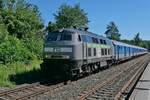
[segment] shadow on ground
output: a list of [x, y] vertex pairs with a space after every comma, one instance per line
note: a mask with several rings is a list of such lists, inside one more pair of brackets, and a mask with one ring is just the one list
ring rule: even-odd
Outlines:
[[[56, 76], [49, 75], [50, 73], [50, 71], [43, 72], [41, 69], [34, 69], [34, 70], [27, 72], [22, 73], [14, 75], [11, 75], [10, 77], [10, 81], [15, 83], [17, 85], [24, 84], [26, 83], [31, 84], [37, 82], [38, 82], [44, 85], [46, 84], [51, 85], [56, 84], [62, 82], [64, 82], [64, 84], [68, 84], [66, 82], [70, 79], [61, 78], [55, 79], [54, 77]], [[86, 74], [88, 75], [82, 75], [84, 76], [77, 78], [79, 79], [73, 79], [70, 81], [75, 81], [82, 78], [89, 76], [91, 74]], [[101, 71], [106, 69], [104, 68], [100, 69]], [[97, 73], [99, 72], [94, 72]]]
[[15, 82], [17, 86], [18, 85], [27, 83], [31, 84], [32, 83], [38, 82], [42, 84], [50, 84], [48, 85], [56, 84], [61, 82], [65, 82], [64, 81], [63, 79], [55, 79], [50, 76], [47, 76], [47, 74], [42, 72], [40, 69], [36, 70], [38, 69], [34, 70], [31, 70], [33, 71], [18, 74], [14, 75], [11, 75], [10, 77], [10, 81]]

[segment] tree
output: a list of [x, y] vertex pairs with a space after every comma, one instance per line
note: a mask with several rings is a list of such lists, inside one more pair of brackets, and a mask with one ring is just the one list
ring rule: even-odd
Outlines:
[[118, 29], [114, 22], [110, 22], [108, 26], [107, 24], [107, 31], [105, 33], [107, 38], [115, 40], [120, 40], [120, 38], [121, 34], [120, 34]]
[[54, 22], [49, 22], [47, 29], [50, 31], [54, 30], [52, 29], [63, 28], [71, 28], [75, 26], [78, 27], [87, 27], [89, 20], [88, 22], [87, 13], [82, 9], [81, 9], [79, 4], [74, 5], [76, 6], [71, 6], [66, 4], [62, 4], [59, 9], [58, 12], [57, 11], [54, 15], [55, 19], [56, 22], [52, 23]]
[[0, 11], [3, 7], [3, 2], [4, 1], [0, 0]]
[[50, 21], [48, 24], [47, 28], [46, 26], [46, 31], [51, 32], [57, 29], [58, 28], [56, 23], [54, 23]]
[[[11, 35], [17, 36], [20, 40], [21, 39], [27, 35], [33, 33], [38, 33], [38, 31], [40, 31], [43, 27], [43, 23], [41, 19], [40, 14], [36, 6], [34, 5], [32, 5], [28, 3], [23, 0], [19, 0], [15, 2], [15, 0], [10, 0], [8, 1], [4, 1], [6, 2], [5, 8], [3, 12], [3, 19], [5, 20], [3, 20], [6, 25], [8, 29], [8, 31], [10, 34]], [[11, 1], [12, 2], [8, 2], [10, 1]]]
[[8, 63], [12, 63], [16, 61], [25, 61], [34, 59], [38, 57], [40, 57], [41, 51], [42, 53], [43, 39], [43, 26], [44, 28], [43, 22], [41, 18], [40, 13], [37, 7], [37, 6], [30, 4], [24, 0], [0, 0], [0, 8], [1, 6], [0, 13], [0, 62]]
[[139, 31], [135, 36], [133, 40], [134, 41], [134, 45], [140, 46], [140, 44], [142, 41], [142, 40], [139, 35], [140, 35]]
[[6, 38], [8, 34], [6, 26], [4, 24], [0, 24], [0, 43], [1, 45], [2, 41], [3, 43]]
[[146, 40], [142, 40], [140, 37], [140, 33], [138, 32], [132, 40], [125, 40], [127, 39], [121, 40], [121, 41], [128, 44], [140, 46], [140, 47], [147, 48], [149, 52], [150, 50], [150, 41]]

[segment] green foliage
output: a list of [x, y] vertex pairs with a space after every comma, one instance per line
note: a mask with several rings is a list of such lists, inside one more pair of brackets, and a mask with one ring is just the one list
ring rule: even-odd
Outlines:
[[145, 43], [144, 42], [143, 47], [147, 48], [150, 53], [150, 41], [144, 41]]
[[28, 51], [27, 48], [24, 47], [22, 42], [18, 39], [17, 38], [12, 36], [8, 36], [7, 39], [4, 40], [3, 43], [0, 44], [0, 61], [1, 59], [2, 63], [6, 64], [7, 63], [12, 63], [18, 61], [26, 61], [34, 59], [33, 58], [33, 54], [32, 56], [31, 52]]
[[13, 63], [17, 61], [25, 62], [36, 58], [38, 57], [39, 59], [42, 51], [43, 41], [43, 21], [41, 20], [40, 13], [38, 10], [37, 6], [28, 3], [24, 0], [0, 0], [0, 5], [1, 9], [0, 14], [0, 62], [4, 63], [5, 64], [9, 63]]
[[118, 29], [114, 22], [110, 22], [108, 26], [107, 24], [107, 31], [105, 33], [107, 38], [115, 40], [120, 40], [120, 38], [121, 34], [120, 34]]
[[142, 41], [142, 39], [140, 39], [139, 35], [140, 35], [139, 31], [135, 36], [133, 40], [135, 45], [140, 45]]
[[5, 40], [8, 34], [7, 30], [4, 24], [0, 24], [0, 44]]
[[[144, 40], [140, 40], [140, 43], [136, 45], [142, 47], [149, 49], [147, 50], [150, 51], [150, 41]], [[133, 39], [131, 40], [120, 40], [123, 42], [128, 44], [135, 45], [135, 40]]]
[[27, 38], [22, 39], [22, 40], [24, 47], [25, 47], [34, 55], [32, 56], [36, 55], [36, 57], [41, 58], [42, 57], [43, 43], [43, 39], [39, 38], [38, 35], [35, 35], [31, 36], [31, 35]]
[[3, 3], [2, 0], [0, 0], [0, 11], [3, 7]]
[[46, 31], [51, 32], [57, 29], [58, 29], [57, 24], [52, 22], [49, 22], [47, 27], [46, 30]]
[[49, 22], [47, 29], [50, 33], [52, 31], [54, 30], [60, 28], [58, 29], [63, 28], [71, 28], [75, 26], [78, 27], [87, 27], [89, 20], [88, 22], [87, 13], [82, 9], [81, 9], [79, 4], [75, 5], [76, 6], [71, 6], [66, 4], [62, 4], [59, 9], [57, 13], [55, 14], [54, 15], [56, 21], [55, 23], [51, 22]]
[[7, 4], [6, 7], [7, 8], [9, 8], [9, 9], [5, 9], [2, 14], [3, 14], [4, 23], [5, 23], [8, 29], [8, 32], [12, 35], [16, 36], [20, 39], [27, 35], [28, 34], [29, 34], [33, 31], [34, 31], [36, 35], [36, 31], [37, 32], [43, 28], [43, 24], [41, 18], [40, 19], [40, 14], [36, 6], [26, 3], [24, 0], [20, 0], [22, 1], [14, 2], [15, 7], [10, 7], [10, 9]]

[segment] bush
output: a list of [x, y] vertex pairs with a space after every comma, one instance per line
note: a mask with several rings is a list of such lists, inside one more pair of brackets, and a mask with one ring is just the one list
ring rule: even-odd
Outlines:
[[35, 58], [35, 55], [30, 52], [29, 51], [26, 47], [24, 47], [22, 42], [18, 39], [16, 37], [10, 36], [8, 35], [6, 39], [0, 44], [0, 61], [5, 64], [7, 63], [11, 63], [19, 61], [26, 61], [31, 60]]
[[4, 24], [0, 24], [0, 44], [3, 42], [8, 34], [7, 30]]
[[43, 39], [39, 37], [35, 36], [31, 36], [30, 34], [30, 37], [22, 39], [22, 40], [24, 47], [26, 47], [28, 50], [30, 52], [38, 58], [40, 59], [41, 57], [43, 46]]

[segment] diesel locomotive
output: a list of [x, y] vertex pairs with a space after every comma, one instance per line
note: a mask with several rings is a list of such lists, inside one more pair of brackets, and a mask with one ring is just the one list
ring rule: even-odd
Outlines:
[[140, 47], [131, 45], [113, 40], [111, 40], [105, 37], [89, 32], [85, 30], [77, 29], [62, 29], [51, 32], [47, 35], [46, 36], [43, 51], [43, 63], [41, 64], [41, 68], [44, 72], [54, 76], [69, 77], [69, 78], [76, 77], [77, 77], [83, 74], [90, 73], [97, 71], [103, 67], [105, 67], [117, 62], [124, 60], [147, 53], [147, 49]]

